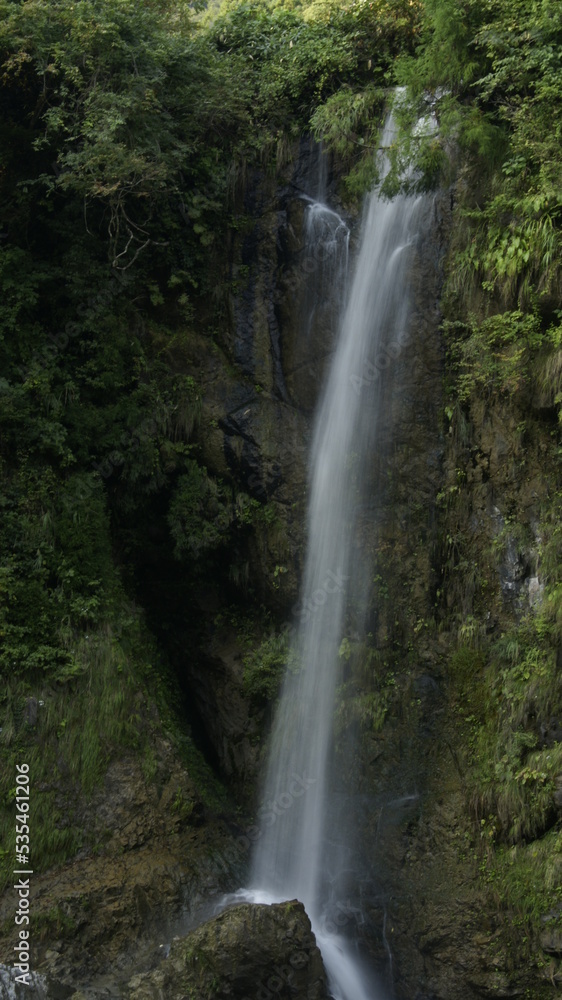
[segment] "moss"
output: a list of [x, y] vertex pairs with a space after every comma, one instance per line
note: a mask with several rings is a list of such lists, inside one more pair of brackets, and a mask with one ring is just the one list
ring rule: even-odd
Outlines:
[[481, 873], [492, 894], [498, 908], [505, 915], [513, 952], [512, 961], [516, 964], [531, 960], [540, 968], [546, 963], [545, 956], [541, 954], [540, 941], [542, 931], [562, 928], [562, 834], [556, 830], [552, 830], [540, 840], [526, 845], [522, 844], [486, 851], [480, 863]]
[[[0, 832], [3, 848], [0, 858], [0, 886], [9, 884], [15, 849], [15, 765], [27, 762], [30, 776], [30, 857], [35, 873], [43, 871], [74, 856], [80, 847], [96, 848], [94, 831], [84, 829], [79, 819], [81, 803], [87, 802], [102, 780], [112, 759], [132, 750], [141, 760], [146, 781], [156, 778], [156, 761], [153, 750], [154, 734], [158, 729], [168, 733], [201, 801], [214, 811], [224, 808], [225, 792], [191, 739], [173, 706], [181, 704], [175, 677], [159, 656], [138, 612], [122, 599], [115, 623], [76, 637], [73, 645], [67, 635], [68, 652], [76, 668], [66, 682], [34, 684], [16, 676], [6, 688], [0, 703]], [[194, 803], [183, 798], [176, 804], [182, 820], [190, 816]], [[25, 722], [31, 701], [36, 706], [37, 718], [32, 726]], [[158, 710], [151, 715], [143, 707], [152, 702]]]
[[365, 732], [377, 732], [382, 728], [396, 694], [396, 680], [395, 673], [382, 658], [380, 651], [370, 644], [373, 637], [369, 636], [366, 642], [351, 641], [347, 636], [341, 642], [339, 654], [343, 662], [344, 680], [336, 693], [335, 730], [337, 738], [343, 737], [346, 731], [357, 726]]
[[58, 905], [53, 907], [45, 913], [34, 915], [32, 914], [30, 918], [30, 931], [40, 942], [49, 941], [70, 936], [77, 930], [77, 925], [71, 916], [66, 912], [62, 906]]
[[244, 689], [247, 695], [258, 702], [268, 702], [273, 700], [278, 693], [286, 667], [294, 670], [298, 669], [298, 658], [290, 643], [290, 633], [286, 630], [280, 633], [272, 633], [261, 641], [258, 646], [244, 657], [244, 673], [243, 677]]

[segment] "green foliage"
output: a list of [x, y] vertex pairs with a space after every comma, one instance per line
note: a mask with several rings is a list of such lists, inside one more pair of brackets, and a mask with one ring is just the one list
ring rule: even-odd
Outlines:
[[170, 504], [168, 518], [171, 534], [175, 544], [175, 554], [179, 559], [185, 553], [196, 556], [216, 547], [226, 539], [228, 529], [233, 519], [233, 511], [232, 500], [228, 489], [208, 475], [207, 470], [198, 465], [195, 461], [188, 460], [186, 472], [179, 477]]
[[381, 89], [371, 85], [356, 93], [349, 87], [343, 87], [316, 109], [311, 118], [311, 125], [315, 136], [337, 155], [349, 169], [344, 183], [350, 196], [359, 196], [372, 186], [378, 177], [377, 159], [374, 152], [378, 148], [381, 117], [385, 95]]
[[[484, 821], [491, 846], [502, 843], [517, 844], [540, 837], [556, 823], [555, 781], [562, 765], [562, 744], [553, 742], [548, 733], [551, 722], [562, 714], [562, 680], [557, 663], [562, 630], [559, 607], [559, 570], [561, 557], [560, 498], [556, 493], [546, 504], [540, 526], [541, 545], [538, 555], [545, 588], [540, 603], [491, 644], [477, 617], [468, 617], [460, 630], [461, 644], [450, 660], [449, 673], [457, 711], [464, 731], [469, 765], [467, 788], [472, 810], [478, 822]], [[490, 569], [495, 575], [502, 548], [497, 545]]]
[[[508, 928], [513, 927], [512, 943], [514, 960], [520, 962], [536, 956], [546, 919], [554, 919], [560, 904], [560, 868], [559, 813], [555, 798], [562, 761], [562, 745], [556, 738], [558, 721], [562, 713], [562, 683], [558, 662], [561, 636], [559, 585], [562, 551], [560, 541], [560, 494], [553, 488], [543, 502], [540, 522], [532, 538], [525, 537], [526, 548], [540, 537], [537, 562], [545, 589], [539, 601], [525, 617], [505, 616], [513, 622], [499, 637], [491, 632], [481, 612], [492, 607], [490, 591], [459, 627], [459, 647], [451, 656], [448, 667], [449, 687], [458, 722], [455, 746], [464, 748], [462, 767], [468, 806], [480, 836], [479, 865], [481, 876]], [[481, 572], [496, 581], [503, 550], [501, 533], [488, 556], [479, 559]], [[468, 576], [471, 539], [457, 539], [457, 558], [463, 578]], [[458, 506], [465, 491], [464, 476], [447, 499], [450, 512], [459, 509], [461, 520], [468, 520], [466, 509]], [[506, 518], [505, 534], [510, 538], [516, 537], [520, 511]], [[480, 387], [471, 395], [471, 406], [478, 406], [484, 390]], [[457, 613], [456, 596], [450, 611]], [[541, 356], [545, 344], [536, 348]]]
[[382, 691], [360, 692], [355, 685], [344, 684], [338, 689], [337, 698], [337, 704], [334, 721], [336, 737], [342, 736], [352, 727], [359, 726], [361, 730], [376, 732], [382, 729], [389, 707], [389, 691]]
[[339, 157], [348, 171], [344, 182], [348, 195], [353, 198], [360, 197], [373, 187], [380, 175], [376, 152], [379, 147], [379, 135], [383, 111], [387, 98], [382, 86], [394, 81], [394, 64], [396, 57], [411, 50], [419, 31], [422, 7], [419, 3], [390, 4], [380, 0], [375, 3], [352, 3], [337, 14], [332, 13], [332, 19], [340, 18], [345, 30], [353, 36], [350, 24], [361, 25], [359, 44], [365, 46], [369, 54], [367, 74], [356, 71], [354, 75], [348, 74], [348, 81], [316, 108], [310, 120], [314, 135]]
[[198, 559], [213, 552], [232, 540], [236, 534], [257, 525], [273, 526], [276, 520], [276, 513], [273, 505], [261, 503], [242, 492], [235, 493], [231, 486], [211, 476], [205, 468], [192, 459], [185, 459], [182, 463], [183, 472], [175, 482], [169, 505], [167, 519], [174, 545], [174, 553], [177, 559], [188, 557]]
[[[411, 88], [396, 110], [403, 136], [390, 150], [393, 166], [385, 190], [397, 190], [411, 163], [410, 187], [427, 187], [452, 176], [450, 151], [463, 161], [467, 192], [462, 198], [462, 239], [449, 266], [446, 325], [455, 423], [479, 400], [536, 397], [543, 407], [560, 409], [562, 394], [560, 319], [555, 310], [560, 284], [561, 14], [553, 1], [488, 0], [382, 0], [228, 1], [195, 23], [193, 4], [123, 0], [0, 1], [0, 119], [7, 140], [0, 149], [0, 194], [4, 228], [0, 245], [0, 613], [2, 842], [13, 855], [12, 774], [23, 753], [34, 773], [34, 863], [39, 871], [69, 856], [84, 842], [68, 802], [92, 792], [112, 757], [131, 746], [142, 759], [147, 780], [156, 775], [156, 762], [136, 694], [148, 688], [206, 803], [219, 809], [224, 795], [168, 705], [182, 696], [123, 596], [121, 575], [138, 586], [153, 519], [169, 533], [160, 543], [184, 593], [215, 578], [227, 551], [252, 532], [275, 528], [275, 508], [252, 500], [203, 465], [196, 443], [201, 427], [200, 359], [189, 348], [192, 324], [203, 338], [211, 313], [214, 329], [221, 325], [222, 250], [248, 167], [284, 163], [292, 144], [308, 127], [346, 162], [348, 195], [355, 197], [374, 182], [385, 86], [399, 79]], [[466, 620], [483, 575], [470, 553], [460, 478], [442, 495], [449, 512], [458, 503], [458, 526], [446, 537], [445, 573], [454, 604], [454, 578], [463, 583], [461, 648], [450, 658], [450, 680], [465, 700], [463, 723], [470, 727], [469, 799], [498, 866], [512, 864], [502, 845], [515, 844], [511, 899], [525, 876], [522, 840], [551, 835], [553, 781], [562, 766], [559, 748], [539, 745], [539, 721], [562, 710], [555, 652], [560, 642], [560, 518], [554, 501], [543, 525], [542, 569], [548, 581], [543, 611], [488, 651], [477, 619]], [[374, 648], [345, 639], [340, 650], [345, 679], [339, 694], [337, 731], [380, 729], [394, 698], [394, 675], [378, 663]], [[299, 669], [286, 633], [239, 621], [232, 624], [245, 642], [244, 687], [260, 707], [275, 698], [286, 665]], [[25, 725], [26, 699], [44, 700], [36, 728]], [[187, 818], [192, 805], [181, 793], [173, 807]], [[474, 307], [470, 297], [483, 288], [488, 303]]]
[[[369, 113], [377, 88], [391, 76], [393, 59], [412, 44], [419, 20], [419, 3], [390, 3], [385, 0], [355, 0], [343, 7], [334, 0], [318, 0], [312, 3], [226, 0], [209, 21], [209, 31], [223, 60], [226, 72], [235, 75], [237, 92], [246, 105], [245, 118], [249, 126], [240, 130], [238, 148], [244, 159], [256, 153], [266, 158], [275, 152], [277, 162], [283, 162], [285, 140], [294, 139], [308, 127], [311, 113], [313, 131], [333, 149], [344, 144], [354, 155], [356, 176], [348, 182], [352, 194], [373, 178], [372, 157], [364, 157], [374, 133]], [[341, 97], [342, 84], [352, 88], [354, 108]]]
[[[54, 678], [16, 676], [3, 688], [0, 704], [0, 830], [4, 853], [0, 859], [0, 886], [10, 882], [15, 846], [13, 787], [18, 762], [30, 764], [30, 815], [33, 871], [43, 871], [73, 855], [81, 847], [93, 847], [93, 830], [84, 830], [79, 808], [98, 786], [111, 760], [119, 754], [134, 752], [142, 761], [147, 782], [156, 776], [153, 723], [142, 708], [149, 700], [157, 709], [163, 730], [171, 737], [200, 799], [212, 809], [224, 808], [224, 791], [184, 729], [176, 707], [182, 702], [176, 679], [160, 658], [137, 610], [116, 593], [105, 623], [78, 635], [66, 631], [65, 638], [69, 667]], [[182, 819], [187, 819], [193, 808], [193, 801], [183, 798], [175, 806]], [[37, 699], [37, 722], [25, 723], [29, 699]], [[111, 626], [106, 623], [109, 616], [115, 619]]]
[[272, 702], [278, 694], [282, 679], [286, 669], [297, 671], [299, 666], [297, 655], [291, 645], [289, 632], [286, 630], [280, 633], [272, 633], [264, 639], [244, 657], [244, 672], [243, 679], [245, 692], [252, 698], [260, 702]]
[[351, 38], [328, 19], [306, 19], [298, 8], [292, 9], [281, 5], [269, 6], [255, 2], [231, 2], [223, 5], [222, 16], [215, 22], [214, 27], [220, 46], [237, 53], [257, 64], [259, 75], [255, 73], [255, 93], [262, 107], [288, 109], [296, 102], [322, 93], [338, 75], [349, 73], [355, 62]]
[[291, 111], [301, 112], [301, 105], [307, 106], [335, 91], [344, 78], [350, 82], [366, 82], [383, 74], [395, 54], [404, 48], [415, 29], [419, 6], [403, 2], [391, 4], [384, 0], [373, 2], [357, 0], [344, 7], [333, 0], [311, 3], [259, 3], [255, 0], [227, 0], [221, 7], [220, 15], [212, 21], [212, 30], [220, 49], [241, 58], [235, 64], [238, 72], [252, 61], [253, 93], [258, 102], [257, 111], [266, 110], [282, 125], [288, 123], [281, 118]]
[[496, 314], [480, 322], [474, 317], [469, 317], [466, 323], [445, 321], [444, 329], [449, 341], [449, 352], [452, 368], [456, 375], [456, 393], [459, 401], [465, 402], [476, 396], [489, 396], [493, 394], [511, 396], [520, 393], [530, 382], [532, 375], [532, 364], [545, 340], [537, 314], [515, 311]]
[[[50, 676], [16, 670], [3, 692], [0, 707], [1, 724], [0, 755], [2, 762], [0, 788], [2, 842], [7, 845], [12, 857], [14, 849], [14, 809], [10, 794], [18, 763], [28, 763], [30, 771], [30, 821], [34, 871], [41, 871], [73, 854], [83, 842], [84, 835], [74, 811], [77, 789], [88, 797], [99, 781], [117, 748], [138, 746], [141, 736], [135, 710], [134, 661], [124, 655], [123, 649], [112, 630], [106, 625], [79, 636], [67, 629], [64, 638], [68, 658], [66, 666]], [[37, 722], [25, 723], [31, 698], [36, 700]], [[135, 644], [142, 637], [129, 625], [129, 637]], [[11, 862], [5, 858], [6, 866], [1, 878], [8, 878]], [[121, 629], [127, 620], [122, 616]]]
[[449, 671], [457, 689], [459, 700], [468, 699], [472, 711], [479, 700], [479, 692], [482, 682], [482, 673], [484, 662], [484, 657], [482, 652], [472, 646], [462, 645], [451, 656], [449, 664]]
[[[472, 231], [458, 266], [473, 268], [475, 278], [505, 301], [526, 305], [536, 296], [549, 296], [558, 286], [562, 256], [560, 237], [560, 160], [562, 36], [559, 7], [548, 0], [531, 5], [511, 0], [468, 0], [460, 6], [449, 0], [427, 0], [420, 46], [414, 56], [403, 57], [397, 74], [409, 86], [412, 100], [404, 104], [399, 163], [412, 159], [422, 171], [422, 184], [430, 182], [426, 167], [429, 146], [450, 150], [452, 143], [470, 163], [470, 176], [475, 187], [486, 183], [485, 197], [464, 206]], [[423, 107], [426, 92], [434, 94], [433, 106], [439, 125], [439, 137], [412, 142], [412, 123]], [[431, 170], [435, 182], [444, 172]]]
[[419, 97], [426, 90], [433, 92], [446, 88], [455, 93], [466, 93], [482, 71], [481, 53], [474, 45], [474, 36], [482, 22], [482, 18], [501, 7], [501, 3], [488, 4], [483, 0], [466, 0], [461, 5], [451, 0], [425, 0], [419, 46], [413, 55], [403, 57], [399, 69], [399, 75]]
[[[557, 716], [562, 708], [562, 682], [556, 666], [556, 629], [547, 604], [541, 613], [532, 615], [510, 634], [504, 635], [492, 648], [484, 679], [484, 688], [479, 688], [477, 715], [470, 717], [477, 722], [473, 743], [476, 769], [472, 779], [472, 804], [478, 818], [493, 820], [494, 837], [512, 844], [540, 836], [555, 821], [554, 780], [562, 765], [562, 745], [539, 746], [540, 723]], [[467, 687], [465, 694], [470, 710], [474, 711], [475, 699]]]
[[53, 6], [41, 0], [14, 4], [3, 0], [1, 44], [4, 56], [3, 81], [27, 128], [29, 183], [41, 185], [51, 206], [58, 191], [83, 199], [86, 223], [93, 230], [101, 221], [101, 207], [115, 265], [126, 268], [162, 236], [161, 218], [171, 198], [178, 198], [181, 171], [205, 132], [204, 115], [190, 115], [210, 74], [203, 50], [195, 41], [189, 5], [176, 3], [172, 20], [167, 2], [141, 8], [133, 3], [86, 0]]
[[[562, 36], [559, 11], [549, 3], [525, 4], [496, 0], [491, 4], [468, 3], [463, 6], [472, 24], [466, 52], [458, 50], [469, 71], [460, 74], [454, 59], [450, 70], [438, 60], [439, 33], [426, 28], [424, 59], [401, 66], [417, 97], [407, 109], [411, 121], [420, 106], [419, 96], [426, 86], [437, 90], [433, 106], [439, 122], [441, 146], [453, 151], [460, 169], [455, 242], [449, 257], [444, 301], [450, 387], [449, 428], [461, 450], [470, 445], [470, 424], [485, 407], [514, 406], [527, 424], [531, 401], [542, 407], [547, 421], [560, 409], [559, 317], [555, 309], [560, 283], [560, 89], [554, 82], [560, 73]], [[544, 727], [562, 711], [562, 692], [556, 658], [561, 636], [560, 603], [560, 498], [554, 483], [542, 513], [538, 561], [546, 590], [539, 606], [490, 647], [476, 602], [487, 607], [483, 589], [487, 570], [497, 571], [503, 540], [518, 530], [512, 517], [496, 540], [488, 568], [479, 553], [479, 591], [468, 586], [473, 545], [464, 528], [470, 517], [467, 492], [462, 483], [453, 483], [441, 496], [449, 511], [448, 598], [456, 608], [460, 578], [469, 597], [463, 610], [477, 613], [460, 628], [474, 642], [451, 658], [451, 680], [458, 697], [457, 711], [467, 750], [467, 790], [472, 811], [479, 825], [483, 850], [481, 874], [518, 929], [518, 949], [524, 927], [530, 943], [547, 912], [559, 904], [559, 849], [554, 791], [562, 763], [561, 744], [543, 739]], [[399, 146], [403, 159], [419, 160], [420, 150], [404, 139]]]
[[514, 915], [516, 928], [541, 921], [543, 928], [549, 915], [549, 923], [555, 922], [560, 906], [562, 891], [562, 839], [559, 831], [552, 830], [541, 840], [528, 845], [520, 845], [509, 848], [499, 848], [487, 866], [489, 880], [502, 895], [505, 902]]
[[2, 559], [0, 565], [0, 632], [2, 639], [0, 669], [8, 675], [14, 671], [43, 679], [64, 680], [75, 668], [64, 636], [98, 625], [107, 611], [107, 601], [113, 586], [113, 574], [105, 502], [99, 482], [94, 482], [85, 498], [74, 502], [72, 477], [68, 482], [70, 490], [62, 489], [55, 476], [24, 465], [12, 479], [3, 496], [3, 516], [0, 528]]
[[181, 821], [187, 821], [192, 814], [195, 804], [194, 799], [186, 798], [182, 789], [178, 788], [177, 792], [171, 807], [173, 813], [177, 814]]
[[[226, 551], [256, 532], [276, 530], [276, 507], [257, 503], [202, 465], [195, 437], [203, 434], [199, 358], [191, 348], [192, 325], [202, 338], [222, 321], [223, 253], [240, 178], [275, 155], [280, 163], [318, 105], [347, 82], [355, 94], [366, 88], [346, 127], [368, 131], [381, 102], [380, 88], [396, 54], [411, 45], [420, 11], [416, 3], [354, 0], [344, 8], [333, 0], [310, 3], [225, 3], [214, 18], [193, 18], [201, 4], [158, 0], [144, 5], [125, 0], [0, 1], [0, 198], [3, 228], [0, 243], [0, 628], [1, 718], [0, 820], [6, 876], [13, 858], [13, 804], [10, 797], [15, 761], [25, 759], [33, 773], [33, 869], [41, 871], [89, 845], [79, 807], [98, 785], [112, 759], [130, 749], [141, 759], [147, 781], [157, 774], [151, 727], [140, 707], [148, 690], [205, 802], [219, 809], [225, 797], [170, 705], [184, 697], [123, 589], [140, 589], [155, 548], [185, 595], [203, 580], [215, 582]], [[288, 653], [287, 636], [255, 637], [244, 667], [248, 694], [263, 702], [274, 697]], [[25, 724], [30, 698], [42, 702], [36, 724]], [[177, 809], [186, 816], [191, 804], [178, 800]]]
[[344, 736], [347, 730], [356, 726], [365, 731], [379, 731], [382, 727], [393, 699], [395, 684], [394, 673], [384, 668], [380, 661], [380, 653], [367, 642], [359, 642], [351, 640], [346, 636], [342, 640], [339, 651], [339, 655], [345, 665], [344, 674], [344, 682], [338, 690], [335, 717], [335, 730], [338, 737]]
[[[531, 403], [540, 405], [548, 421], [560, 408], [559, 318], [555, 310], [560, 280], [560, 89], [552, 85], [559, 72], [562, 38], [559, 13], [549, 3], [528, 5], [498, 0], [490, 5], [468, 4], [470, 16], [475, 18], [466, 56], [469, 73], [459, 76], [441, 67], [429, 33], [425, 39], [428, 57], [433, 50], [438, 74], [433, 76], [428, 62], [404, 66], [418, 95], [425, 86], [448, 87], [448, 93], [437, 93], [434, 107], [439, 121], [441, 146], [453, 148], [461, 169], [456, 240], [449, 256], [444, 302], [450, 388], [450, 430], [464, 449], [470, 441], [470, 422], [486, 407], [513, 406], [527, 424]], [[554, 484], [543, 512], [538, 560], [546, 591], [539, 606], [491, 647], [477, 615], [487, 605], [483, 589], [487, 568], [496, 573], [504, 536], [512, 537], [518, 525], [508, 522], [485, 567], [480, 552], [478, 589], [468, 587], [473, 544], [464, 529], [469, 517], [466, 491], [458, 482], [442, 495], [449, 512], [448, 597], [454, 607], [451, 589], [462, 578], [469, 598], [463, 611], [477, 614], [465, 627], [475, 627], [473, 648], [456, 653], [450, 666], [468, 758], [467, 789], [472, 812], [480, 827], [483, 847], [482, 874], [502, 905], [523, 926], [535, 925], [559, 901], [555, 884], [559, 871], [554, 791], [562, 763], [561, 744], [543, 740], [544, 727], [562, 711], [562, 692], [556, 658], [561, 635], [559, 584], [561, 557], [559, 528], [560, 500]], [[420, 151], [403, 141], [400, 153], [415, 160]], [[411, 118], [420, 105], [417, 100], [409, 105]]]

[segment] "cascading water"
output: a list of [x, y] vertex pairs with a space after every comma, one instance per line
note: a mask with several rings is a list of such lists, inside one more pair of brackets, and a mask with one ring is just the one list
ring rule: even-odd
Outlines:
[[303, 311], [303, 334], [308, 339], [314, 329], [319, 330], [328, 347], [331, 345], [334, 324], [341, 312], [342, 296], [345, 290], [348, 263], [349, 229], [340, 216], [321, 201], [311, 199], [307, 206], [305, 218], [305, 236], [307, 263], [310, 268], [309, 295]]
[[[364, 977], [345, 937], [325, 932], [325, 910], [331, 887], [349, 856], [349, 838], [340, 814], [336, 821], [331, 812], [331, 768], [335, 698], [341, 671], [340, 647], [351, 608], [356, 629], [367, 600], [371, 566], [364, 553], [359, 520], [367, 487], [369, 463], [377, 446], [378, 411], [386, 368], [398, 362], [408, 340], [410, 252], [426, 215], [426, 199], [401, 196], [389, 202], [373, 194], [368, 200], [354, 276], [340, 323], [338, 340], [316, 417], [310, 460], [310, 497], [308, 515], [308, 546], [302, 596], [290, 663], [300, 665], [287, 671], [273, 729], [263, 804], [258, 814], [262, 833], [253, 858], [250, 889], [243, 892], [244, 897], [260, 902], [297, 898], [304, 903], [323, 955], [333, 996], [339, 1000], [373, 1000], [381, 993]], [[315, 226], [334, 241], [342, 220], [319, 203], [309, 210], [309, 235]], [[382, 138], [383, 148], [392, 141], [393, 124], [389, 119]]]

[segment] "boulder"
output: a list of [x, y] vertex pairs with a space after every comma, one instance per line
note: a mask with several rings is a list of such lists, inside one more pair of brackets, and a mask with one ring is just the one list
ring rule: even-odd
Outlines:
[[134, 977], [129, 984], [129, 1000], [182, 1000], [185, 996], [193, 1000], [328, 1000], [327, 984], [321, 956], [302, 902], [294, 901], [277, 904], [243, 904], [227, 909], [185, 937], [174, 942], [169, 955], [156, 971]]

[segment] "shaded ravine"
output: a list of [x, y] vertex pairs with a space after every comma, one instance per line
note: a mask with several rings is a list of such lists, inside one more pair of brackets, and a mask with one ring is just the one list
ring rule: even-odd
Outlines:
[[[372, 193], [366, 207], [360, 246], [348, 295], [341, 289], [342, 312], [336, 348], [317, 412], [309, 466], [308, 546], [297, 629], [273, 728], [262, 806], [258, 814], [263, 831], [254, 855], [249, 889], [240, 895], [260, 902], [296, 898], [303, 901], [320, 944], [335, 1000], [373, 1000], [381, 991], [361, 973], [347, 939], [324, 931], [323, 913], [332, 884], [346, 863], [352, 833], [339, 816], [336, 829], [330, 815], [333, 720], [336, 691], [341, 679], [340, 645], [345, 634], [347, 615], [352, 611], [355, 630], [360, 629], [366, 609], [371, 566], [362, 546], [358, 516], [366, 498], [369, 463], [376, 448], [380, 382], [389, 366], [395, 366], [408, 342], [410, 248], [427, 221], [427, 199], [401, 196], [389, 202]], [[342, 224], [330, 209], [318, 203], [308, 210], [319, 218], [310, 233]], [[393, 124], [389, 119], [382, 138], [383, 148], [392, 141]]]

